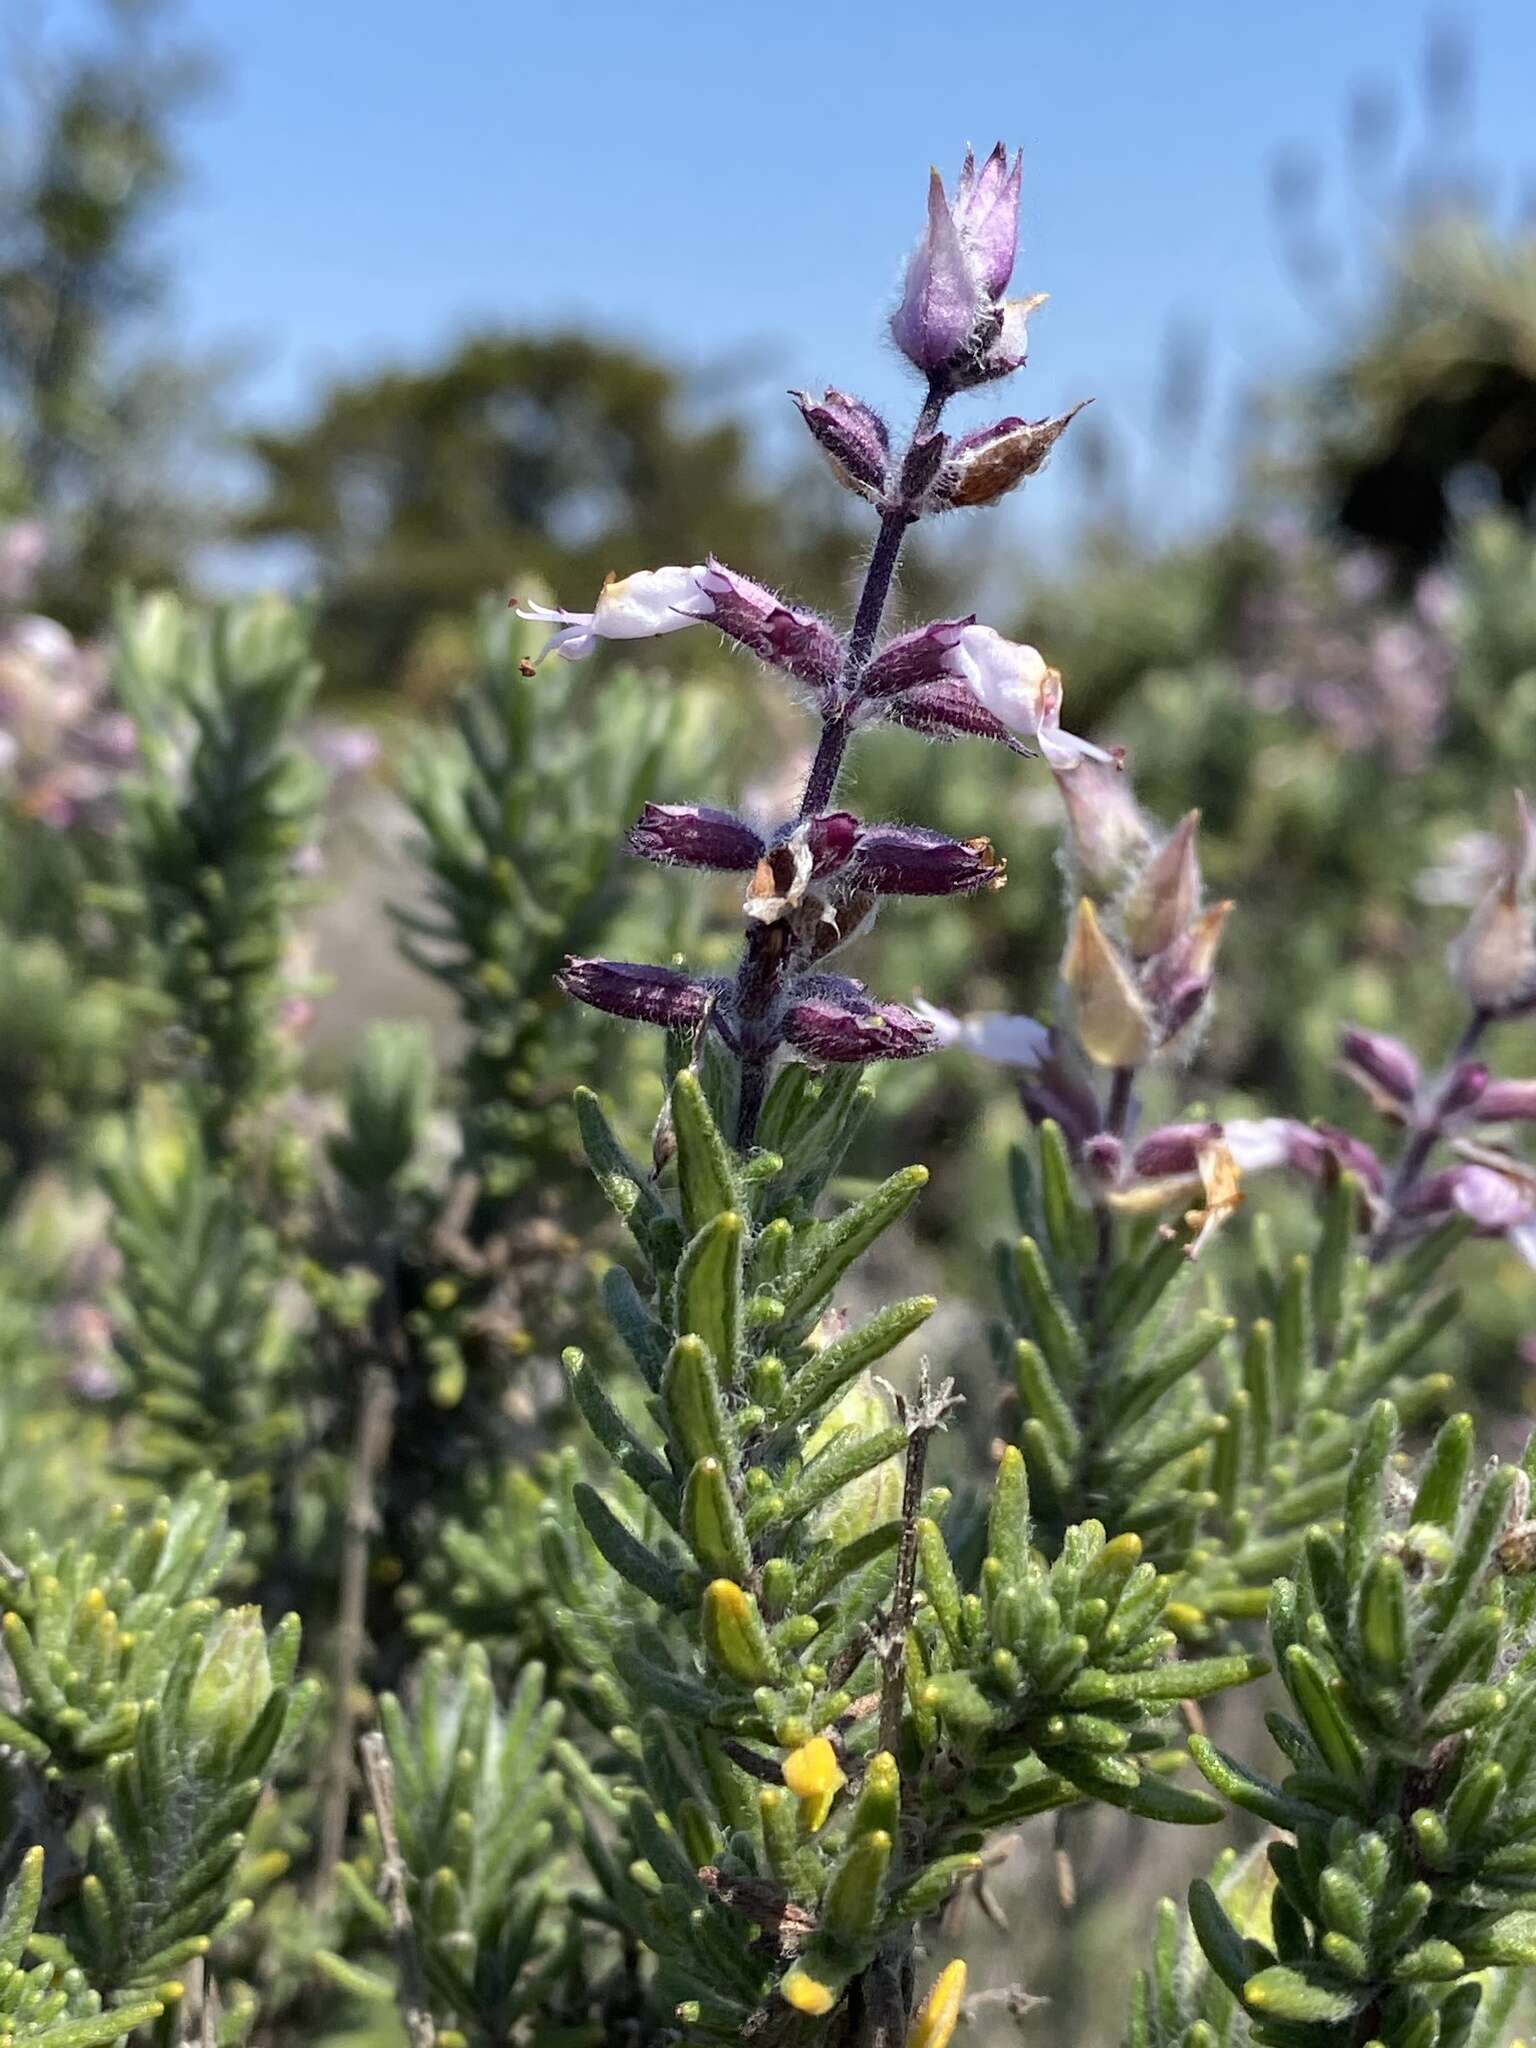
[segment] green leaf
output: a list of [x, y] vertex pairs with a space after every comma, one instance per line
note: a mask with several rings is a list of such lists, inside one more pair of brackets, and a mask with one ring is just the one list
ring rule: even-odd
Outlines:
[[1360, 1784], [1363, 1760], [1360, 1745], [1337, 1704], [1330, 1681], [1308, 1649], [1294, 1644], [1286, 1653], [1281, 1665], [1287, 1686], [1312, 1738], [1330, 1770], [1352, 1787]]
[[634, 1534], [595, 1489], [584, 1482], [578, 1482], [572, 1495], [582, 1523], [602, 1556], [628, 1583], [670, 1611], [680, 1613], [691, 1610], [696, 1593], [680, 1573]]
[[1088, 1359], [1083, 1334], [1053, 1285], [1039, 1246], [1031, 1237], [1021, 1237], [1015, 1251], [1017, 1276], [1028, 1308], [1034, 1336], [1060, 1389], [1070, 1392], [1080, 1386]]
[[732, 1158], [710, 1111], [697, 1076], [687, 1068], [674, 1080], [671, 1097], [673, 1126], [677, 1147], [678, 1180], [685, 1228], [693, 1236], [720, 1215], [740, 1208]]
[[883, 1887], [893, 1848], [891, 1836], [881, 1829], [854, 1839], [830, 1875], [822, 1903], [821, 1924], [834, 1943], [854, 1945], [871, 1937], [882, 1916]]
[[674, 1345], [663, 1376], [662, 1397], [672, 1438], [689, 1468], [702, 1459], [714, 1459], [729, 1468], [730, 1433], [719, 1384], [708, 1349], [697, 1337], [684, 1336]]
[[741, 1215], [725, 1210], [702, 1227], [686, 1246], [675, 1280], [678, 1334], [696, 1336], [708, 1347], [726, 1389], [733, 1382], [740, 1344], [745, 1227]]
[[913, 1166], [893, 1174], [874, 1193], [849, 1208], [822, 1229], [807, 1259], [793, 1270], [785, 1284], [784, 1303], [786, 1322], [799, 1324], [819, 1306], [852, 1263], [903, 1215], [929, 1178], [926, 1167]]
[[1023, 1574], [1028, 1560], [1032, 1531], [1027, 1471], [1023, 1455], [1016, 1446], [1009, 1445], [1004, 1448], [995, 1479], [988, 1526], [988, 1551], [1002, 1565], [1005, 1578], [1016, 1579]]
[[1246, 1942], [1228, 1916], [1212, 1886], [1201, 1878], [1191, 1885], [1188, 1900], [1191, 1925], [1205, 1957], [1218, 1977], [1235, 1996], [1241, 1997], [1245, 1986], [1253, 1974], [1252, 1944]]
[[672, 1220], [650, 1185], [647, 1174], [629, 1158], [608, 1121], [597, 1095], [583, 1086], [575, 1090], [573, 1098], [582, 1143], [592, 1171], [612, 1207], [631, 1228], [646, 1251], [656, 1228], [671, 1225]]
[[796, 1370], [780, 1420], [787, 1424], [807, 1419], [838, 1394], [847, 1383], [890, 1352], [925, 1323], [938, 1305], [934, 1296], [920, 1295], [883, 1309], [855, 1329], [825, 1345]]
[[1368, 1667], [1374, 1676], [1387, 1684], [1401, 1685], [1409, 1678], [1410, 1652], [1407, 1584], [1402, 1562], [1396, 1554], [1382, 1553], [1372, 1558], [1366, 1569], [1359, 1600], [1359, 1630], [1361, 1646]]
[[1294, 1830], [1307, 1810], [1274, 1784], [1218, 1748], [1202, 1735], [1191, 1735], [1188, 1744], [1190, 1755], [1209, 1783], [1230, 1802], [1282, 1829]]
[[1299, 2024], [1341, 2024], [1355, 2015], [1362, 2001], [1360, 1994], [1311, 1981], [1297, 1970], [1276, 1964], [1249, 1978], [1240, 1991], [1245, 2005], [1263, 2018]]
[[676, 1492], [670, 1471], [652, 1451], [645, 1447], [611, 1401], [597, 1375], [574, 1346], [562, 1353], [562, 1363], [575, 1403], [592, 1430], [619, 1468], [646, 1493], [665, 1498]]
[[1474, 1452], [1474, 1427], [1471, 1415], [1460, 1413], [1448, 1418], [1437, 1434], [1421, 1468], [1418, 1488], [1411, 1514], [1412, 1522], [1451, 1526], [1456, 1519]]
[[683, 1507], [683, 1532], [701, 1567], [712, 1576], [730, 1577], [745, 1585], [751, 1578], [753, 1563], [750, 1545], [721, 1463], [711, 1456], [699, 1460], [693, 1467], [685, 1487]]

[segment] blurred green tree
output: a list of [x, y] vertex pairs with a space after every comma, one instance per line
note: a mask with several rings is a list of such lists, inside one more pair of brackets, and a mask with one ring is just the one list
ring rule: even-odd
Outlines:
[[152, 232], [181, 181], [174, 135], [178, 116], [205, 80], [204, 65], [176, 35], [172, 0], [97, 0], [92, 34], [69, 46], [37, 30], [12, 36], [0, 104], [10, 145], [0, 163], [0, 505], [36, 514], [49, 528], [50, 550], [37, 604], [75, 628], [100, 623], [115, 583], [175, 580], [196, 529], [198, 509], [187, 497], [184, 452], [202, 432], [218, 373], [178, 358], [154, 331], [154, 316], [164, 304], [167, 280], [151, 246]]
[[[263, 472], [263, 491], [243, 525], [247, 537], [299, 542], [308, 552], [323, 593], [320, 647], [333, 686], [346, 691], [404, 682], [414, 695], [434, 694], [434, 628], [463, 619], [479, 597], [524, 576], [565, 592], [595, 594], [606, 574], [639, 567], [637, 534], [647, 562], [695, 562], [712, 551], [824, 604], [838, 603], [855, 545], [840, 491], [814, 467], [786, 499], [752, 471], [746, 424], [716, 411], [704, 418], [685, 372], [628, 347], [573, 331], [544, 334], [481, 333], [419, 370], [391, 370], [334, 385], [307, 420], [291, 431], [257, 431], [250, 444]], [[913, 592], [935, 573], [919, 566], [908, 580]]]

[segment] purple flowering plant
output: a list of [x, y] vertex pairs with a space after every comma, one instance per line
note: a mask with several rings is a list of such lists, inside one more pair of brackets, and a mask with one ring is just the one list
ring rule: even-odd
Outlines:
[[955, 394], [1006, 376], [1023, 365], [1026, 315], [1039, 300], [1003, 300], [1014, 265], [1021, 169], [999, 146], [978, 167], [968, 155], [952, 202], [934, 173], [925, 230], [911, 258], [890, 334], [927, 386], [905, 449], [893, 454], [888, 426], [870, 407], [840, 391], [790, 394], [841, 481], [877, 508], [879, 529], [847, 630], [792, 605], [718, 562], [641, 571], [607, 583], [589, 614], [531, 605], [522, 614], [555, 626], [544, 652], [582, 660], [602, 641], [661, 635], [704, 623], [808, 689], [821, 729], [795, 816], [762, 829], [706, 805], [649, 805], [629, 837], [632, 851], [648, 861], [749, 875], [741, 965], [730, 982], [703, 981], [674, 969], [573, 959], [562, 978], [570, 994], [612, 1014], [716, 1036], [735, 1059], [740, 1083], [732, 1133], [739, 1146], [752, 1144], [774, 1058], [786, 1043], [821, 1061], [856, 1064], [919, 1055], [936, 1043], [932, 1024], [904, 1006], [879, 1000], [828, 963], [870, 923], [882, 895], [951, 895], [1002, 886], [1005, 867], [986, 840], [957, 842], [921, 827], [866, 823], [832, 808], [850, 743], [859, 730], [888, 721], [941, 741], [973, 737], [1040, 754], [1065, 773], [1103, 751], [1061, 730], [1061, 681], [1034, 649], [1011, 642], [973, 617], [937, 621], [882, 641], [881, 630], [903, 546], [914, 524], [956, 506], [990, 504], [1039, 468], [1071, 416], [1033, 423], [1013, 417], [956, 438], [942, 432], [943, 413]]
[[[1536, 1175], [1519, 1144], [1536, 1100], [1512, 1053], [1536, 1005], [1536, 829], [1521, 801], [1509, 845], [1489, 840], [1448, 969], [1463, 1018], [1439, 1067], [1372, 1014], [1337, 1049], [1376, 1126], [1310, 1120], [1304, 1101], [1200, 1097], [1203, 1038], [1232, 983], [1225, 934], [1257, 921], [1207, 881], [1230, 867], [1197, 813], [1154, 815], [1156, 761], [1071, 734], [1050, 660], [970, 615], [888, 622], [903, 547], [919, 522], [990, 505], [1039, 472], [1074, 414], [956, 427], [950, 406], [1021, 369], [1032, 298], [1011, 298], [1022, 168], [1001, 146], [930, 191], [889, 333], [918, 380], [907, 438], [842, 389], [790, 395], [873, 536], [847, 622], [833, 622], [712, 559], [611, 579], [587, 610], [484, 608], [472, 683], [403, 772], [420, 886], [394, 908], [403, 952], [451, 995], [462, 1027], [447, 1087], [419, 1026], [374, 1025], [336, 1092], [317, 1097], [298, 1056], [313, 989], [295, 943], [317, 874], [323, 781], [370, 768], [369, 739], [309, 723], [317, 672], [307, 610], [253, 597], [206, 617], [164, 595], [125, 602], [97, 650], [26, 614], [0, 616], [0, 827], [63, 875], [85, 853], [100, 880], [50, 897], [130, 983], [121, 1060], [61, 1119], [46, 1034], [90, 1040], [62, 949], [0, 948], [14, 1088], [6, 1145], [79, 1176], [25, 1174], [0, 1249], [1, 1424], [28, 1463], [0, 1520], [0, 1764], [16, 1821], [0, 1863], [0, 2036], [61, 2048], [137, 2039], [407, 2039], [413, 2048], [950, 2047], [963, 2023], [1063, 2030], [1029, 1985], [1061, 1920], [1003, 1911], [1043, 1871], [1121, 1874], [1130, 1831], [1262, 1823], [1161, 1917], [1122, 2032], [1127, 2048], [1505, 2048], [1536, 1940], [1536, 1454], [1485, 1462], [1453, 1397], [1469, 1344], [1467, 1239], [1536, 1253]], [[1061, 816], [1064, 900], [1055, 984], [990, 1013], [938, 1009], [887, 961], [871, 990], [848, 967], [887, 895], [970, 932], [1016, 850], [851, 804], [850, 756], [881, 725], [898, 762], [939, 741]], [[1010, 1223], [982, 1199], [959, 1235], [996, 1243], [990, 1347], [938, 1334], [933, 1293], [883, 1294], [927, 1253], [907, 1232], [928, 1172], [844, 1175], [882, 1065], [1008, 1074]], [[610, 679], [597, 720], [579, 717], [580, 661], [610, 643], [709, 629], [787, 680], [816, 721], [805, 766], [748, 814], [658, 794], [686, 724], [640, 668]], [[1405, 650], [1257, 614], [1261, 687], [1324, 713], [1311, 648], [1391, 700]], [[667, 958], [629, 857], [737, 892], [739, 954]], [[42, 535], [0, 532], [0, 606], [20, 605]], [[628, 1149], [649, 1044], [665, 1077], [647, 1154]], [[1270, 1674], [1267, 1760], [1226, 1696]], [[1273, 1009], [1293, 1021], [1294, 958], [1275, 946]], [[1447, 637], [1435, 657], [1436, 707], [1464, 691]], [[98, 1514], [118, 1478], [166, 1499]], [[986, 1924], [990, 1963], [1004, 1982], [967, 1989]], [[325, 1687], [300, 1674], [294, 1599]], [[601, 1191], [619, 1224], [586, 1236]]]
[[[904, 446], [870, 407], [841, 390], [790, 394], [841, 483], [874, 509], [876, 534], [846, 629], [711, 561], [611, 579], [588, 612], [522, 607], [551, 630], [543, 653], [575, 662], [609, 642], [708, 626], [801, 686], [820, 728], [794, 814], [759, 822], [701, 802], [644, 804], [627, 842], [642, 860], [741, 878], [743, 939], [735, 974], [699, 975], [680, 965], [571, 957], [558, 978], [572, 998], [667, 1033], [668, 1098], [648, 1167], [628, 1156], [592, 1093], [577, 1102], [589, 1160], [633, 1238], [637, 1271], [611, 1270], [605, 1300], [646, 1392], [625, 1409], [579, 1351], [565, 1356], [572, 1398], [614, 1465], [546, 1518], [561, 1643], [587, 1673], [623, 1784], [582, 1782], [633, 1861], [596, 1856], [607, 1914], [655, 1959], [654, 1993], [685, 2038], [944, 2048], [965, 2012], [963, 1959], [921, 1984], [921, 1954], [984, 1888], [988, 1836], [1041, 1814], [1116, 1807], [1152, 1824], [1217, 1822], [1229, 1806], [1261, 1815], [1274, 1834], [1263, 1872], [1240, 1901], [1225, 1865], [1191, 1893], [1192, 1961], [1175, 1971], [1166, 1943], [1138, 1987], [1127, 2038], [1137, 2048], [1248, 2041], [1286, 2048], [1449, 2047], [1514, 1994], [1477, 1971], [1530, 1963], [1536, 1809], [1523, 1789], [1534, 1710], [1493, 1681], [1532, 1660], [1528, 1465], [1473, 1474], [1467, 1418], [1444, 1425], [1415, 1484], [1401, 1438], [1443, 1410], [1452, 1381], [1431, 1355], [1458, 1313], [1445, 1262], [1472, 1230], [1532, 1244], [1536, 1181], [1502, 1139], [1536, 1112], [1532, 1083], [1494, 1079], [1479, 1055], [1488, 1025], [1536, 1006], [1529, 820], [1452, 956], [1471, 1020], [1444, 1072], [1430, 1079], [1396, 1039], [1346, 1031], [1344, 1067], [1404, 1135], [1392, 1163], [1352, 1134], [1288, 1115], [1143, 1123], [1143, 1096], [1176, 1088], [1210, 1018], [1230, 901], [1208, 899], [1194, 811], [1168, 830], [1142, 809], [1121, 754], [1063, 730], [1061, 680], [1042, 655], [966, 615], [883, 633], [904, 540], [920, 520], [995, 501], [1039, 470], [1074, 415], [949, 431], [949, 402], [1021, 369], [1032, 298], [1011, 299], [1022, 165], [1000, 145], [947, 190], [936, 172], [889, 333], [923, 386]], [[854, 1260], [901, 1220], [927, 1177], [916, 1167], [822, 1213], [870, 1092], [865, 1067], [954, 1048], [1016, 1071], [1029, 1133], [1011, 1161], [1021, 1233], [998, 1250], [1003, 1424], [995, 1471], [954, 1497], [928, 1479], [928, 1450], [963, 1395], [922, 1362], [901, 1393], [873, 1371], [936, 1306], [920, 1295], [852, 1324], [837, 1295]], [[883, 896], [961, 896], [1004, 886], [1006, 862], [990, 841], [855, 816], [838, 795], [851, 743], [876, 724], [1043, 757], [1064, 809], [1069, 912], [1054, 1018], [961, 1015], [872, 993], [837, 958], [867, 931]], [[1290, 1772], [1263, 1778], [1206, 1738], [1195, 1704], [1261, 1673], [1251, 1641], [1265, 1616], [1290, 1715], [1270, 1719]], [[1265, 1217], [1206, 1257], [1266, 1170], [1288, 1169], [1317, 1194], [1315, 1241], [1283, 1248]]]

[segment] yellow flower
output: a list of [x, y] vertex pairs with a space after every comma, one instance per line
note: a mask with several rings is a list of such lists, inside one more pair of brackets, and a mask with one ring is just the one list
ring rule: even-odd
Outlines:
[[815, 1834], [827, 1820], [836, 1794], [847, 1781], [830, 1741], [825, 1736], [816, 1736], [795, 1749], [783, 1762], [782, 1773], [786, 1785], [799, 1801], [801, 1819], [807, 1833]]
[[782, 1980], [779, 1987], [782, 1996], [796, 2010], [809, 2016], [823, 2016], [831, 2011], [837, 1995], [833, 1988], [813, 1977], [801, 1965], [795, 1965]]
[[909, 2029], [906, 2048], [946, 2048], [957, 2026], [966, 1983], [967, 1969], [964, 1961], [956, 1960], [947, 1965], [940, 1973]]

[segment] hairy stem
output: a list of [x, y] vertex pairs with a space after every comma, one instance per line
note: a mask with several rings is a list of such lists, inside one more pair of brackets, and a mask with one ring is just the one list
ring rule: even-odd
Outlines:
[[[1109, 1274], [1114, 1252], [1114, 1216], [1107, 1200], [1101, 1194], [1097, 1206], [1097, 1233], [1095, 1262], [1087, 1281], [1086, 1294], [1089, 1313], [1093, 1314]], [[1126, 1133], [1134, 1101], [1136, 1069], [1122, 1066], [1113, 1070], [1104, 1119], [1104, 1131], [1118, 1139], [1123, 1139]]]
[[[820, 815], [834, 798], [852, 730], [850, 694], [874, 647], [886, 609], [907, 530], [919, 516], [919, 505], [904, 487], [907, 465], [915, 446], [935, 430], [948, 393], [931, 383], [899, 470], [904, 485], [882, 511], [877, 538], [868, 563], [843, 658], [842, 685], [827, 712], [796, 815], [801, 822]], [[734, 1137], [739, 1151], [752, 1146], [766, 1090], [768, 1070], [774, 1047], [768, 1032], [760, 1034], [767, 1042], [759, 1045], [757, 1028], [771, 1020], [781, 974], [782, 958], [775, 958], [766, 974], [751, 958], [751, 935], [738, 977], [738, 1018], [744, 1034], [739, 1053], [741, 1078]]]

